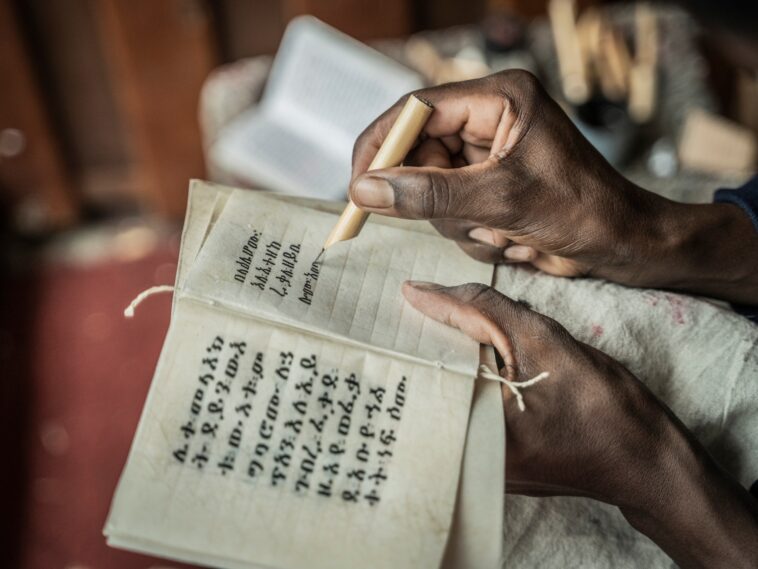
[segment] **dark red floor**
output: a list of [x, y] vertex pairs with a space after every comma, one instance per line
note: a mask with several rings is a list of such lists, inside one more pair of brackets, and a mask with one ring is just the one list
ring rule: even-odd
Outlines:
[[1, 308], [4, 326], [0, 330], [0, 373], [3, 379], [0, 451], [2, 460], [4, 517], [8, 525], [6, 552], [19, 552], [8, 567], [18, 566], [24, 569], [117, 569], [180, 566], [106, 547], [102, 531], [111, 498], [128, 450], [169, 321], [170, 294], [149, 298], [140, 306], [134, 319], [123, 319], [123, 309], [138, 292], [155, 284], [173, 284], [177, 251], [168, 241], [147, 256], [134, 262], [104, 261], [89, 267], [52, 265], [5, 285]]

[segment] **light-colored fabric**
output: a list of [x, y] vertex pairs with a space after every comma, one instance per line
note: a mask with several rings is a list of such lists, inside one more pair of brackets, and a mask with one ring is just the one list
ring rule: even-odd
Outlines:
[[[716, 459], [746, 487], [758, 479], [758, 327], [728, 309], [705, 300], [667, 292], [626, 288], [599, 280], [555, 278], [525, 267], [501, 266], [496, 271], [495, 288], [512, 298], [527, 302], [534, 310], [552, 317], [565, 326], [574, 337], [603, 351], [621, 362], [650, 388], [690, 428]], [[658, 568], [673, 567], [673, 562], [649, 540], [632, 529], [616, 508], [584, 498], [537, 499], [509, 495], [506, 499], [505, 567], [512, 569], [539, 567], [543, 569], [572, 567], [593, 568]], [[550, 387], [548, 381], [538, 388]]]

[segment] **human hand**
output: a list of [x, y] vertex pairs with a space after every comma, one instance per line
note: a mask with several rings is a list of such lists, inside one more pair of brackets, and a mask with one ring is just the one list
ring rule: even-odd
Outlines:
[[507, 429], [506, 489], [510, 492], [533, 494], [584, 495], [617, 505], [636, 500], [636, 493], [627, 484], [628, 473], [640, 471], [654, 466], [638, 460], [641, 448], [654, 458], [663, 446], [679, 433], [669, 415], [644, 385], [622, 366], [598, 350], [577, 341], [557, 322], [539, 314], [484, 285], [467, 285], [449, 288], [427, 283], [407, 283], [402, 291], [409, 302], [427, 316], [459, 329], [479, 343], [494, 346], [504, 363], [499, 375], [510, 381], [525, 381], [547, 371], [551, 376], [523, 392], [526, 410], [520, 413], [511, 390], [502, 389]]
[[511, 381], [522, 381], [547, 371], [551, 376], [522, 392], [527, 410], [520, 412], [510, 390], [502, 388], [506, 425], [506, 492], [535, 496], [556, 495], [587, 496], [618, 506], [633, 526], [653, 539], [682, 567], [752, 567], [758, 560], [758, 507], [747, 492], [721, 471], [681, 422], [636, 377], [609, 356], [574, 339], [560, 324], [482, 285], [444, 287], [430, 283], [406, 283], [403, 292], [410, 304], [428, 316], [456, 328], [480, 343], [494, 346], [504, 362], [500, 375]]
[[758, 238], [747, 217], [734, 205], [722, 204], [694, 206], [679, 204], [635, 186], [612, 168], [580, 133], [532, 75], [524, 71], [507, 71], [481, 79], [420, 90], [417, 94], [435, 106], [418, 145], [405, 162], [412, 166], [365, 172], [401, 108], [403, 99], [371, 124], [355, 143], [350, 197], [357, 206], [369, 212], [413, 219], [429, 219], [443, 235], [455, 240], [469, 255], [486, 262], [527, 262], [552, 275], [599, 277], [634, 286], [681, 288], [746, 303], [758, 296], [758, 254], [745, 261], [744, 248], [752, 243], [758, 251]]

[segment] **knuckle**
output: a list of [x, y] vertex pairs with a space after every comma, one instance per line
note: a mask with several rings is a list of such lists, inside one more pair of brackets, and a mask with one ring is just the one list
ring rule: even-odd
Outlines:
[[475, 299], [486, 291], [492, 288], [480, 283], [466, 283], [458, 287], [463, 298], [463, 299], [469, 302]]
[[475, 223], [469, 222], [453, 218], [444, 218], [442, 219], [434, 219], [430, 220], [430, 224], [444, 237], [451, 239], [462, 245], [470, 243], [470, 239], [468, 235], [471, 229], [479, 226]]
[[467, 241], [457, 240], [456, 243], [466, 254], [478, 261], [490, 264], [497, 264], [501, 262], [503, 258], [502, 249], [484, 245], [474, 244]]
[[517, 120], [515, 128], [527, 132], [531, 127], [536, 115], [549, 98], [539, 80], [531, 73], [525, 70], [515, 69], [501, 72], [496, 88], [500, 96], [507, 101], [511, 112], [515, 114]]
[[496, 305], [501, 295], [491, 287], [480, 283], [467, 283], [458, 287], [459, 297], [462, 301], [473, 306], [485, 314], [489, 314]]
[[428, 219], [437, 218], [437, 219], [450, 217], [451, 207], [456, 191], [454, 180], [455, 179], [435, 172], [426, 174], [427, 178], [425, 186], [426, 190], [422, 195], [422, 201], [421, 206], [424, 217]]
[[407, 94], [399, 99], [396, 105], [404, 105], [407, 100], [410, 96], [414, 96], [424, 101], [429, 101], [429, 99], [434, 97], [434, 88], [422, 88], [411, 91]]
[[365, 151], [369, 144], [370, 137], [373, 133], [373, 124], [362, 131], [362, 132], [357, 138], [353, 146], [352, 153], [352, 163], [355, 164], [360, 155]]
[[539, 321], [544, 330], [551, 336], [556, 337], [562, 337], [568, 335], [567, 331], [560, 323], [553, 319], [544, 315], [540, 315]]
[[533, 324], [535, 336], [547, 341], [556, 346], [565, 345], [573, 339], [569, 332], [558, 322], [552, 318], [543, 315], [535, 312], [531, 312], [535, 316]]
[[385, 137], [391, 125], [392, 124], [388, 124], [388, 117], [393, 116], [398, 109], [402, 107], [411, 95], [423, 96], [421, 94], [424, 90], [410, 92], [402, 96], [389, 108], [370, 123], [361, 133], [357, 138], [353, 146], [352, 157], [353, 164], [357, 158], [366, 150], [371, 147], [372, 142], [374, 142]]
[[533, 93], [541, 88], [541, 83], [534, 74], [526, 70], [520, 69], [510, 69], [498, 73], [499, 83], [504, 86], [508, 86], [510, 89], [519, 93]]

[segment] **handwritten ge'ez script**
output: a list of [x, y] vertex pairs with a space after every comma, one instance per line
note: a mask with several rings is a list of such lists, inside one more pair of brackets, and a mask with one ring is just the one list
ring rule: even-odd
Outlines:
[[[234, 280], [242, 284], [246, 283], [263, 292], [270, 291], [282, 298], [287, 297], [294, 282], [301, 247], [300, 243], [283, 244], [277, 240], [264, 241], [262, 232], [254, 230], [242, 247], [240, 253], [234, 262]], [[303, 275], [305, 279], [298, 297], [299, 301], [307, 305], [311, 304], [315, 286], [319, 273], [319, 266], [315, 261]]]
[[302, 496], [315, 495], [323, 499], [336, 498], [348, 503], [366, 503], [373, 506], [381, 500], [382, 489], [388, 477], [394, 447], [406, 399], [407, 377], [390, 378], [382, 385], [370, 385], [354, 372], [331, 367], [321, 369], [318, 356], [273, 349], [265, 353], [255, 350], [242, 338], [229, 339], [218, 335], [208, 342], [204, 355], [200, 355], [196, 386], [188, 405], [186, 421], [178, 428], [173, 460], [182, 465], [222, 476], [233, 476], [249, 482], [288, 490]]

